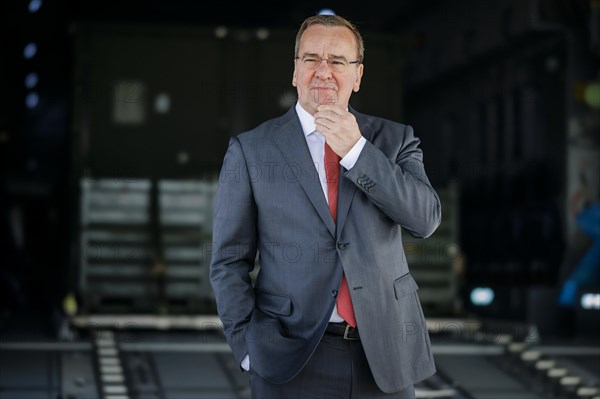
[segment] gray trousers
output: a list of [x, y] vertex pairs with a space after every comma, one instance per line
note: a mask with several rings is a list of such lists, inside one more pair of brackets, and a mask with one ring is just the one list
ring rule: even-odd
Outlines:
[[360, 341], [345, 340], [339, 336], [326, 333], [325, 334], [312, 356], [297, 376], [287, 383], [281, 384], [273, 384], [265, 380], [250, 370], [250, 384], [253, 399], [374, 399], [378, 398], [395, 399], [415, 399], [415, 387], [411, 386], [399, 392], [388, 394], [381, 391], [377, 386], [374, 380]]

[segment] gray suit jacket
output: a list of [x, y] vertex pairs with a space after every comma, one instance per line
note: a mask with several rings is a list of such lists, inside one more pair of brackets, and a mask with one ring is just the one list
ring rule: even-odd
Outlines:
[[[416, 237], [430, 236], [441, 222], [440, 200], [425, 175], [419, 143], [411, 127], [379, 118], [360, 114], [351, 109], [367, 142], [354, 167], [349, 171], [341, 167], [338, 198], [337, 227], [332, 218], [297, 115], [293, 106], [287, 113], [231, 139], [222, 167], [214, 211], [213, 250], [210, 268], [210, 277], [227, 340], [238, 363], [249, 353], [252, 370], [272, 383], [283, 383], [292, 379], [308, 360], [322, 337], [335, 303], [343, 272], [347, 279], [363, 346], [377, 385], [385, 392], [395, 392], [432, 375], [435, 371], [426, 325], [417, 294], [417, 285], [409, 272], [402, 244], [401, 227]], [[253, 269], [257, 250], [261, 267], [254, 288], [248, 273]]]

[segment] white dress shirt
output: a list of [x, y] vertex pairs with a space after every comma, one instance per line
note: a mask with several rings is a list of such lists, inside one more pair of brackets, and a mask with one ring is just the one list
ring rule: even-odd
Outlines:
[[[321, 185], [326, 200], [328, 203], [327, 186], [327, 182], [324, 164], [324, 151], [325, 137], [317, 131], [313, 116], [303, 109], [301, 105], [297, 102], [295, 108], [299, 118], [308, 146], [312, 159], [318, 174]], [[339, 162], [346, 170], [350, 170], [355, 164], [366, 142], [365, 138], [362, 136], [352, 148]], [[342, 322], [345, 320], [337, 313], [337, 304], [335, 304], [330, 318], [330, 322]], [[249, 356], [246, 354], [240, 366], [247, 371], [249, 370]]]

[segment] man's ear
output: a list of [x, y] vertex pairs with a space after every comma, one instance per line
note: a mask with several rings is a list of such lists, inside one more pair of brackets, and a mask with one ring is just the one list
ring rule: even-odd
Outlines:
[[358, 92], [360, 88], [360, 85], [363, 74], [364, 65], [361, 63], [357, 68], [357, 70], [356, 79], [354, 83], [353, 90], [354, 92]]
[[294, 69], [292, 81], [292, 86], [295, 87], [297, 86], [297, 75], [295, 67]]

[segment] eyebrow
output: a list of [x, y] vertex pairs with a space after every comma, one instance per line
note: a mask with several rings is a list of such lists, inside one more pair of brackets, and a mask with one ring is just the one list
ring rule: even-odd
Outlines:
[[[330, 54], [328, 55], [329, 59], [342, 60], [347, 61], [347, 58], [344, 56]], [[319, 54], [315, 53], [304, 53], [301, 58], [310, 57], [314, 57], [321, 58], [321, 56]]]

